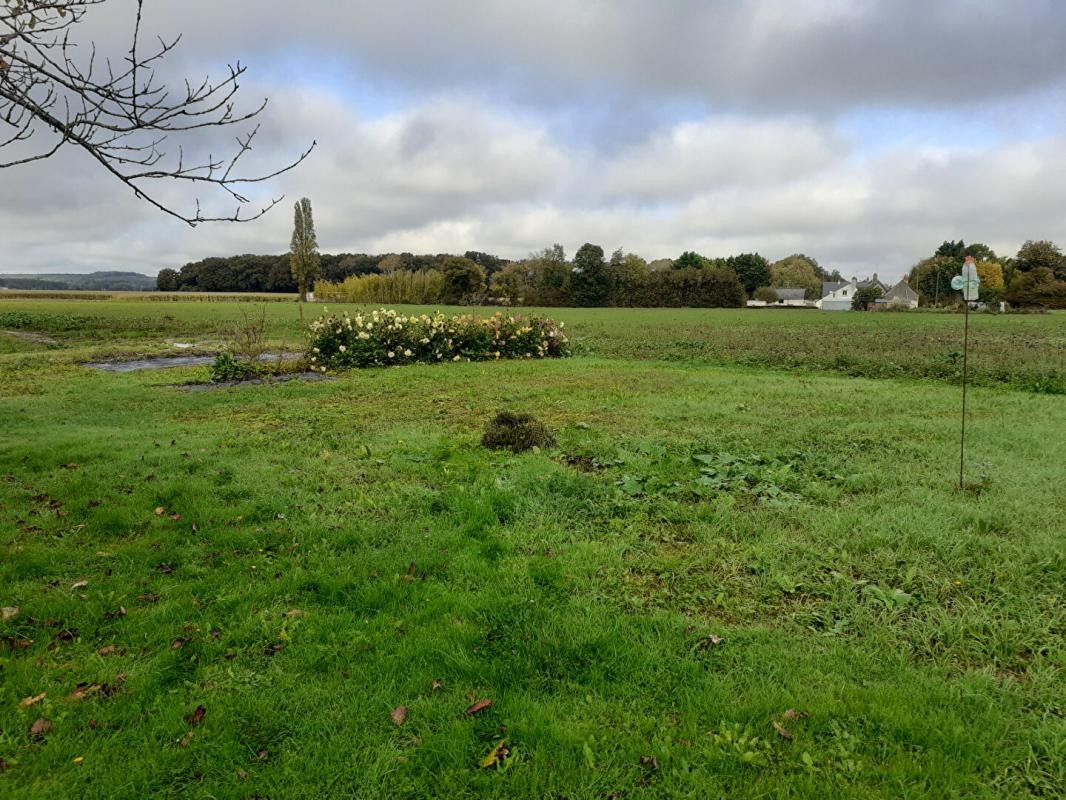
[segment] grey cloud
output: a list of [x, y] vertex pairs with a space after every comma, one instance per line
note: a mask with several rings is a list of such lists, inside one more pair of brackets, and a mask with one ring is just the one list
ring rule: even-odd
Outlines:
[[835, 111], [855, 105], [930, 106], [965, 104], [1061, 85], [1066, 75], [1062, 48], [1066, 8], [1056, 0], [822, 0], [770, 0], [699, 2], [684, 0], [597, 0], [518, 3], [507, 0], [365, 0], [343, 3], [265, 4], [257, 0], [231, 0], [224, 4], [190, 0], [149, 9], [149, 21], [164, 31], [189, 30], [190, 55], [229, 53], [268, 69], [277, 61], [294, 70], [327, 52], [341, 75], [347, 70], [427, 92], [453, 86], [492, 87], [503, 96], [531, 103], [566, 102], [605, 94], [691, 98], [718, 108], [779, 112], [784, 109]]

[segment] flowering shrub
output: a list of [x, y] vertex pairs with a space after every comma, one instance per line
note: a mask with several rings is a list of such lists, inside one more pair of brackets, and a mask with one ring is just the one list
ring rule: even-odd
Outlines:
[[409, 316], [387, 308], [353, 315], [327, 313], [309, 325], [312, 369], [322, 372], [333, 369], [447, 361], [476, 361], [497, 359], [565, 357], [570, 355], [569, 341], [562, 329], [564, 325], [548, 318], [504, 316], [500, 313], [486, 319], [465, 315], [447, 317], [442, 314]]

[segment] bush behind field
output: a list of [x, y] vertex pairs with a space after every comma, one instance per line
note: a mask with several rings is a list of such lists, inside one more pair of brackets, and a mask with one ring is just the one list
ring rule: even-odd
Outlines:
[[[655, 271], [609, 279], [602, 301], [590, 305], [609, 307], [675, 308], [743, 307], [746, 297], [736, 273], [730, 269], [707, 267]], [[352, 276], [339, 283], [316, 281], [315, 298], [322, 301], [370, 304], [396, 304], [427, 305], [449, 303], [447, 280], [440, 270], [400, 271], [390, 273]], [[505, 305], [530, 306], [567, 306], [580, 305], [568, 280], [553, 291], [546, 291], [544, 286], [495, 281], [490, 296], [492, 302]], [[471, 297], [484, 299], [484, 292], [472, 292]]]
[[321, 301], [371, 304], [374, 303], [419, 305], [443, 303], [445, 283], [443, 273], [437, 270], [406, 271], [402, 270], [391, 273], [352, 276], [339, 283], [318, 280], [315, 284], [315, 299]]

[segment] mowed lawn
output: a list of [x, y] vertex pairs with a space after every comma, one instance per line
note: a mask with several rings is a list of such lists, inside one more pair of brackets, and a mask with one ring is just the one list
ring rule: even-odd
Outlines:
[[[170, 385], [206, 376], [203, 368], [105, 375], [75, 363], [104, 353], [173, 350], [166, 338], [208, 345], [239, 304], [9, 302], [0, 311], [38, 314], [26, 331], [55, 338], [0, 351], [0, 624], [0, 797], [254, 798], [1060, 797], [1066, 790], [1066, 523], [1066, 397], [991, 378], [970, 393], [969, 491], [957, 490], [959, 389], [948, 374], [930, 379], [849, 377], [813, 361], [752, 366], [715, 351], [746, 325], [753, 354], [767, 352], [775, 324], [805, 331], [857, 361], [870, 358], [856, 343], [897, 335], [931, 364], [962, 319], [938, 315], [831, 315], [562, 310], [582, 353], [566, 361], [457, 364], [366, 370], [332, 380], [187, 393]], [[486, 451], [478, 442], [485, 423], [499, 409], [534, 412], [557, 433], [556, 448], [519, 455]], [[1044, 352], [1050, 381], [1061, 380], [1063, 317], [974, 318], [978, 342], [1026, 337]], [[297, 342], [296, 308], [276, 303], [270, 335]], [[96, 325], [53, 323], [61, 317], [94, 317]], [[1021, 349], [1016, 363], [1040, 369]]]

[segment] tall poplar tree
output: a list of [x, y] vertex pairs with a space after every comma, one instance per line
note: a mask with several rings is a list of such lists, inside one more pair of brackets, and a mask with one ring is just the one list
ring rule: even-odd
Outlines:
[[297, 283], [300, 303], [306, 302], [308, 289], [319, 275], [320, 259], [310, 200], [305, 197], [296, 203], [295, 208], [294, 229], [291, 242], [290, 255], [290, 265], [293, 276]]

